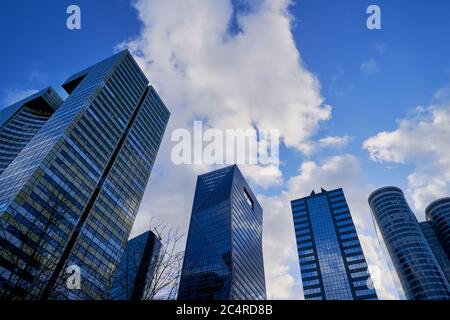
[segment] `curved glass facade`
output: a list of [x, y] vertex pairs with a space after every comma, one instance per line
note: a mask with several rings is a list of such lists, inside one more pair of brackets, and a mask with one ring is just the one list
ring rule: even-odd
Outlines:
[[304, 295], [305, 300], [376, 300], [377, 296], [371, 280], [368, 268], [348, 206], [342, 189], [327, 191], [323, 189], [320, 194], [312, 193], [309, 197], [293, 200], [291, 204], [294, 222]]
[[198, 176], [189, 230], [178, 296], [178, 300], [257, 300], [266, 298], [264, 270], [262, 247], [262, 209], [236, 165]]
[[446, 252], [447, 255], [450, 259], [450, 198], [445, 198], [439, 199], [431, 203], [426, 209], [426, 218], [431, 224], [442, 246]]
[[435, 300], [450, 299], [450, 288], [441, 268], [432, 251], [424, 235], [414, 214], [408, 205], [401, 189], [394, 187], [384, 187], [373, 192], [369, 197], [369, 204], [379, 228], [406, 296], [410, 300]]

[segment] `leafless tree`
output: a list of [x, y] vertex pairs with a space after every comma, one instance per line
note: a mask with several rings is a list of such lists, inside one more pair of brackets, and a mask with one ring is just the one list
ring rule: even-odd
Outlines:
[[[109, 282], [114, 285], [109, 289], [115, 290], [115, 293], [110, 294], [108, 298], [119, 299], [137, 299], [133, 292], [135, 288], [135, 283], [140, 283], [144, 285], [142, 296], [137, 297], [143, 300], [172, 300], [176, 298], [184, 254], [179, 249], [182, 236], [178, 231], [165, 225], [155, 223], [152, 219], [148, 224], [147, 229], [153, 232], [157, 238], [154, 245], [151, 260], [147, 268], [144, 272], [140, 272], [141, 261], [140, 257], [142, 253], [138, 253], [137, 248], [127, 247], [124, 251], [121, 264], [117, 271], [113, 276], [114, 280]], [[115, 296], [118, 292], [121, 294]]]
[[181, 275], [184, 252], [180, 251], [180, 242], [184, 236], [179, 233], [177, 229], [169, 228], [164, 225], [159, 225], [158, 227], [154, 227], [153, 231], [160, 240], [161, 242], [161, 247], [158, 254], [152, 262], [151, 266], [153, 273], [153, 278], [147, 290], [145, 290], [144, 300], [172, 300], [176, 299], [180, 279]]
[[[41, 291], [45, 285], [51, 272], [55, 267], [64, 242], [56, 232], [60, 228], [70, 209], [67, 204], [67, 194], [65, 190], [53, 191], [42, 196], [42, 201], [38, 203], [41, 208], [35, 215], [28, 212], [27, 216], [15, 216], [5, 213], [0, 220], [0, 238], [2, 243], [1, 264], [6, 266], [2, 269], [0, 288], [0, 299], [7, 300], [38, 299]], [[65, 286], [59, 286], [52, 294], [59, 299], [68, 295]], [[50, 239], [57, 239], [55, 242]]]

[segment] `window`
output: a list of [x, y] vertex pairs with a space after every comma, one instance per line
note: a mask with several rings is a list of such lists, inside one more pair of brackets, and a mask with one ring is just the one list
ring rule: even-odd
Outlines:
[[244, 187], [244, 196], [246, 200], [246, 201], [253, 211], [254, 207], [254, 203], [251, 197], [246, 189]]

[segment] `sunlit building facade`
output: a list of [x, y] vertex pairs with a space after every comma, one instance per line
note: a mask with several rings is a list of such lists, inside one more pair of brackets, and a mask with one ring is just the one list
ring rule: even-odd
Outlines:
[[305, 300], [376, 300], [377, 296], [368, 270], [368, 266], [342, 189], [327, 191], [322, 188], [320, 193], [312, 192], [310, 196], [292, 201], [291, 202], [302, 281]]
[[[169, 116], [169, 112], [129, 52], [123, 51], [70, 77], [62, 86], [69, 95], [66, 99], [0, 176], [0, 227], [3, 232], [0, 236], [0, 289], [14, 293], [18, 298], [33, 299], [102, 299], [107, 296], [111, 279], [120, 260], [141, 201]], [[66, 290], [66, 273], [69, 266], [77, 266], [81, 272], [81, 290]]]
[[262, 233], [263, 211], [255, 196], [236, 165], [198, 176], [184, 260], [178, 296], [178, 300], [261, 300], [266, 298], [264, 269], [262, 247]]
[[389, 186], [378, 189], [369, 196], [369, 204], [401, 284], [407, 300], [446, 300], [450, 299], [450, 287], [441, 267], [437, 260], [429, 243], [413, 212], [410, 208], [401, 189]]

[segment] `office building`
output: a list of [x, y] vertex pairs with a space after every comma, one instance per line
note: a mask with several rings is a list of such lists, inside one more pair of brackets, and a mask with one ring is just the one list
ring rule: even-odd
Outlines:
[[262, 243], [262, 233], [263, 211], [255, 196], [236, 165], [198, 176], [195, 193], [178, 296], [178, 300], [257, 300], [266, 298]]
[[123, 254], [121, 262], [116, 272], [112, 285], [110, 297], [115, 300], [142, 300], [151, 299], [154, 294], [153, 283], [155, 269], [156, 271], [161, 264], [158, 262], [161, 245], [161, 241], [152, 231], [148, 231], [128, 241], [127, 245]]
[[[0, 247], [0, 291], [24, 299], [104, 299], [108, 294], [108, 286], [122, 255], [138, 210], [169, 116], [169, 112], [129, 52], [123, 51], [72, 76], [62, 85], [69, 95], [66, 99], [5, 170], [0, 177]], [[74, 266], [81, 272], [81, 288], [77, 290], [67, 290], [68, 273]]]
[[394, 187], [383, 187], [373, 192], [369, 197], [369, 204], [401, 284], [407, 300], [435, 300], [450, 299], [450, 289], [449, 284], [418, 222], [416, 217], [410, 208], [401, 189]]
[[419, 224], [422, 231], [433, 253], [443, 272], [446, 277], [448, 282], [450, 282], [450, 261], [442, 245], [437, 236], [433, 227], [429, 221], [421, 222]]
[[373, 285], [366, 260], [361, 246], [343, 190], [339, 189], [327, 191], [322, 188], [320, 193], [313, 192], [307, 197], [291, 201], [299, 260], [302, 278], [304, 296], [306, 300], [377, 300], [377, 295]]

